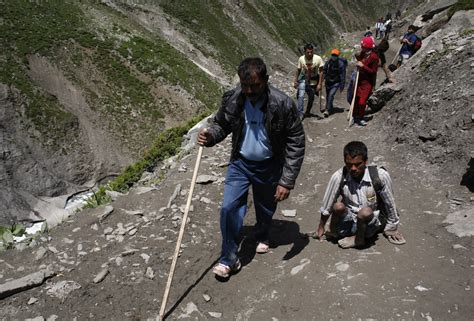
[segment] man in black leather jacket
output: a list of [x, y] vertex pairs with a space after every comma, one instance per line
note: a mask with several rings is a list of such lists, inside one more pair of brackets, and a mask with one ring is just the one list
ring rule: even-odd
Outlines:
[[252, 185], [257, 222], [256, 227], [257, 253], [266, 253], [269, 249], [269, 228], [278, 202], [286, 199], [294, 186], [304, 158], [305, 136], [302, 124], [293, 100], [284, 93], [269, 85], [266, 67], [261, 58], [246, 58], [240, 64], [238, 70], [240, 85], [224, 94], [221, 106], [214, 118], [214, 123], [208, 128], [201, 131], [198, 136], [198, 144], [210, 147], [220, 142], [232, 132], [232, 152], [226, 177], [223, 202], [220, 215], [220, 221], [222, 237], [222, 252], [219, 262], [212, 271], [219, 277], [228, 278], [232, 272], [238, 271], [241, 265], [237, 255], [239, 234], [247, 208], [248, 188]]

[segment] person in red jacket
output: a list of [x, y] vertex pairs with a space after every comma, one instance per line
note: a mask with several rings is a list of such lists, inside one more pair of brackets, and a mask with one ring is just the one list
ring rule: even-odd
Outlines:
[[356, 56], [357, 62], [356, 64], [359, 69], [358, 85], [356, 91], [356, 98], [353, 112], [354, 122], [361, 126], [366, 126], [366, 122], [364, 119], [366, 104], [368, 98], [372, 92], [375, 85], [379, 59], [375, 47], [374, 40], [370, 37], [364, 37], [361, 42], [361, 52]]

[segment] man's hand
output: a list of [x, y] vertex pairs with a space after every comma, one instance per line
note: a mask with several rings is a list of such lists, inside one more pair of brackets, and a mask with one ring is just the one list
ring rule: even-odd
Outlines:
[[210, 133], [207, 130], [207, 128], [203, 128], [199, 133], [197, 139], [197, 143], [202, 146], [204, 146], [209, 142], [209, 138], [211, 137]]
[[296, 90], [298, 87], [298, 81], [295, 80], [293, 85]]
[[280, 185], [278, 185], [276, 189], [276, 192], [274, 196], [276, 202], [282, 201], [288, 198], [290, 191], [289, 189]]
[[360, 67], [364, 67], [364, 66], [363, 62], [359, 61], [357, 61], [356, 64], [356, 66]]
[[319, 93], [321, 90], [321, 84], [318, 84], [316, 88], [316, 91]]

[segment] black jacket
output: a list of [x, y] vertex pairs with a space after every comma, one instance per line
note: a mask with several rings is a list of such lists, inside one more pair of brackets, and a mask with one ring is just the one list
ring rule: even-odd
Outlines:
[[[272, 86], [268, 86], [265, 101], [261, 110], [265, 113], [265, 124], [268, 136], [271, 142], [272, 150], [275, 159], [279, 161], [282, 167], [282, 174], [278, 183], [280, 185], [290, 189], [294, 187], [296, 179], [298, 175], [303, 161], [305, 148], [305, 133], [295, 105], [292, 99], [282, 92]], [[213, 125], [208, 130], [211, 136], [207, 145], [209, 147], [221, 142], [228, 135], [232, 132], [232, 145], [231, 160], [238, 158], [245, 123], [244, 108], [245, 97], [239, 86], [223, 94], [221, 106], [215, 116]]]

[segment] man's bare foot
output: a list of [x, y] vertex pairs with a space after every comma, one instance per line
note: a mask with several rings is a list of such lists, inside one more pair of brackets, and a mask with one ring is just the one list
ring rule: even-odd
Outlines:
[[356, 236], [348, 236], [350, 237], [346, 237], [338, 241], [339, 246], [344, 249], [352, 248], [356, 247], [360, 247], [364, 245], [365, 244], [365, 240], [360, 241], [356, 243]]

